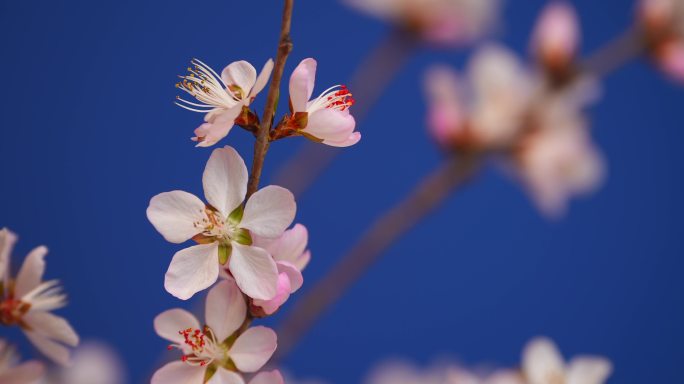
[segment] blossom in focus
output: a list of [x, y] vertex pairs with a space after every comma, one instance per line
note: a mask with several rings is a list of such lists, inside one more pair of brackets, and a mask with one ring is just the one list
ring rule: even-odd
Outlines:
[[544, 384], [555, 383], [578, 384], [604, 384], [612, 372], [612, 364], [606, 359], [601, 357], [585, 356], [576, 357], [566, 363], [554, 343], [546, 338], [538, 338], [531, 341], [524, 349], [522, 367], [528, 384]]
[[416, 33], [427, 42], [443, 45], [458, 45], [470, 42], [481, 37], [491, 30], [498, 18], [500, 0], [346, 0], [346, 3], [362, 11], [398, 24], [403, 28]]
[[[202, 327], [194, 315], [183, 309], [172, 309], [159, 314], [154, 321], [154, 328], [159, 336], [171, 342], [169, 349], [179, 349], [183, 354], [181, 360], [169, 363], [157, 370], [151, 379], [152, 384], [241, 384], [245, 383], [240, 372], [250, 373], [259, 371], [271, 357], [277, 347], [277, 337], [274, 331], [262, 326], [249, 328], [243, 332], [238, 332], [246, 318], [247, 312], [247, 305], [241, 292], [232, 279], [226, 279], [214, 286], [209, 292], [206, 299], [205, 316], [206, 325]], [[276, 372], [261, 372], [249, 384], [283, 384], [282, 377]]]
[[5, 384], [32, 384], [41, 378], [44, 373], [44, 368], [43, 364], [37, 361], [29, 361], [21, 363], [19, 357], [14, 347], [9, 344], [4, 340], [0, 339], [0, 383]]
[[326, 90], [319, 96], [311, 100], [314, 88], [317, 64], [316, 60], [309, 58], [303, 60], [292, 73], [289, 86], [292, 115], [297, 132], [314, 141], [320, 142], [327, 145], [339, 147], [346, 147], [356, 144], [361, 138], [361, 134], [354, 131], [356, 125], [354, 117], [350, 114], [349, 109], [355, 102], [350, 91], [344, 86], [335, 86]]
[[545, 7], [538, 21], [533, 34], [532, 43], [532, 47], [537, 59], [541, 62], [544, 67], [556, 71], [566, 71], [572, 63], [578, 48], [580, 37], [580, 30], [576, 12], [574, 8], [569, 3], [562, 1], [557, 1], [551, 3]]
[[165, 287], [170, 294], [185, 300], [213, 284], [218, 279], [220, 266], [226, 266], [243, 292], [254, 299], [270, 300], [277, 294], [278, 272], [276, 263], [266, 250], [253, 245], [253, 237], [274, 238], [280, 237], [294, 219], [296, 207], [293, 194], [282, 187], [268, 186], [254, 193], [242, 207], [247, 192], [248, 172], [243, 160], [233, 148], [227, 146], [213, 151], [203, 175], [204, 196], [209, 203], [205, 205], [198, 197], [183, 191], [166, 192], [153, 197], [147, 210], [147, 217], [154, 226], [168, 241], [179, 244], [192, 239], [200, 244], [178, 251], [174, 256], [165, 277]]
[[125, 368], [119, 358], [112, 349], [103, 344], [96, 342], [88, 341], [82, 343], [74, 352], [72, 360], [72, 364], [68, 367], [60, 367], [52, 371], [39, 382], [41, 384], [122, 384], [126, 383], [125, 374]]
[[300, 224], [296, 224], [292, 229], [285, 231], [281, 237], [276, 240], [256, 238], [254, 244], [265, 249], [273, 256], [277, 264], [279, 273], [278, 282], [278, 292], [274, 298], [270, 300], [253, 300], [253, 305], [261, 308], [266, 315], [270, 315], [276, 312], [281, 305], [285, 303], [291, 294], [296, 292], [303, 284], [302, 272], [310, 260], [312, 254], [307, 250], [308, 240], [308, 233], [307, 228]]
[[684, 82], [684, 2], [677, 0], [642, 0], [639, 9], [639, 17], [646, 36], [647, 44], [653, 58], [662, 71], [677, 81]]
[[32, 250], [25, 259], [16, 277], [12, 280], [9, 276], [10, 255], [17, 236], [5, 228], [0, 231], [0, 270], [2, 274], [3, 291], [0, 300], [0, 324], [7, 326], [18, 325], [30, 341], [38, 350], [55, 362], [64, 365], [68, 365], [70, 361], [70, 353], [67, 346], [76, 347], [80, 339], [67, 320], [51, 313], [51, 311], [64, 307], [66, 303], [66, 296], [62, 292], [57, 280], [42, 281], [45, 268], [45, 263], [44, 259], [48, 251], [46, 247], [40, 246]]
[[188, 69], [188, 75], [181, 76], [181, 80], [176, 86], [196, 99], [199, 103], [183, 99], [178, 96], [176, 104], [191, 111], [205, 113], [205, 123], [196, 129], [193, 141], [198, 142], [197, 146], [206, 147], [212, 146], [227, 135], [235, 124], [235, 120], [243, 111], [243, 107], [248, 107], [257, 95], [267, 84], [273, 68], [273, 61], [269, 59], [257, 77], [257, 70], [249, 63], [245, 61], [236, 61], [225, 67], [220, 77], [212, 68], [195, 58]]

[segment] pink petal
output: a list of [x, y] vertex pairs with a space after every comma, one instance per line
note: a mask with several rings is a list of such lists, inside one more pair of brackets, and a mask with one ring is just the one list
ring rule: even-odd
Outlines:
[[278, 370], [267, 372], [261, 372], [256, 375], [248, 384], [284, 384], [284, 380], [281, 374]]
[[53, 361], [63, 366], [70, 366], [70, 353], [68, 349], [62, 345], [36, 332], [30, 331], [25, 331], [25, 334], [31, 343], [42, 353]]
[[274, 64], [273, 60], [269, 59], [266, 63], [261, 71], [251, 92], [250, 93], [250, 99], [256, 97], [258, 93], [260, 93], [269, 81], [273, 68]]
[[245, 300], [241, 292], [232, 277], [215, 285], [209, 292], [206, 299], [205, 316], [206, 322], [216, 336], [219, 341], [223, 341], [235, 332], [242, 325], [245, 320], [247, 312], [247, 308]]
[[168, 292], [179, 299], [186, 300], [193, 296], [196, 293], [209, 287], [217, 280], [219, 272], [218, 255], [218, 243], [198, 245], [184, 249], [176, 253], [173, 258], [166, 273], [164, 286]]
[[176, 344], [183, 346], [184, 344], [184, 337], [179, 332], [186, 329], [200, 329], [201, 327], [198, 321], [194, 315], [183, 309], [178, 308], [165, 311], [154, 318], [154, 328], [156, 333], [161, 337]]
[[287, 301], [290, 295], [292, 290], [290, 282], [288, 275], [284, 273], [280, 273], [278, 276], [277, 292], [274, 298], [267, 300], [262, 300], [254, 299], [253, 302], [255, 306], [262, 308], [267, 315], [271, 315], [277, 311], [280, 307], [283, 304]]
[[307, 58], [302, 61], [295, 69], [291, 75], [289, 87], [290, 95], [290, 99], [295, 112], [305, 112], [306, 110], [307, 103], [311, 98], [314, 88], [317, 64], [316, 60], [312, 58]]
[[277, 346], [277, 338], [276, 334], [272, 329], [261, 326], [249, 328], [249, 329], [239, 336], [229, 351], [229, 355], [239, 370], [245, 372], [257, 372], [271, 358]]
[[37, 361], [30, 361], [20, 365], [10, 368], [0, 375], [0, 383], [5, 384], [25, 384], [34, 383], [43, 376], [45, 372], [45, 368], [43, 364]]
[[194, 366], [180, 361], [176, 361], [165, 365], [155, 372], [151, 380], [151, 384], [202, 384], [204, 381], [204, 376], [206, 371], [206, 367]]
[[564, 361], [555, 345], [551, 340], [544, 338], [538, 338], [531, 341], [524, 349], [523, 354], [522, 368], [525, 375], [532, 384], [545, 384], [548, 378], [554, 376], [565, 377], [565, 372]]
[[579, 43], [580, 37], [579, 25], [575, 9], [568, 3], [561, 1], [556, 1], [547, 5], [539, 19], [533, 36], [533, 44], [537, 54], [545, 60], [568, 60], [573, 57], [577, 49]]
[[41, 246], [32, 250], [25, 259], [16, 279], [15, 292], [15, 296], [20, 298], [38, 286], [41, 282], [45, 269], [45, 263], [44, 259], [48, 251], [46, 247]]
[[286, 261], [281, 261], [277, 263], [279, 273], [287, 275], [290, 282], [291, 288], [291, 293], [296, 292], [303, 284], [303, 277], [301, 271], [294, 265]]
[[577, 357], [572, 360], [569, 365], [566, 380], [567, 384], [604, 384], [612, 372], [612, 365], [610, 361], [601, 357]]
[[309, 114], [308, 123], [306, 127], [302, 131], [326, 142], [342, 142], [348, 140], [354, 129], [356, 124], [353, 116], [347, 111], [340, 111], [328, 108], [324, 108]]
[[245, 163], [236, 150], [231, 147], [227, 146], [226, 147], [213, 150], [211, 156], [206, 165], [203, 175], [203, 185], [206, 199], [209, 203], [226, 217], [243, 202], [247, 188], [248, 172]]
[[661, 50], [658, 58], [661, 66], [665, 73], [677, 81], [684, 83], [684, 41], [677, 41], [665, 45]]
[[159, 194], [152, 198], [147, 209], [147, 215], [148, 219], [159, 233], [168, 241], [174, 243], [183, 243], [202, 231], [193, 224], [198, 221], [200, 222], [207, 217], [204, 212], [205, 204], [197, 197], [189, 193], [182, 191], [173, 191]]
[[296, 224], [292, 229], [286, 230], [278, 239], [270, 239], [255, 237], [255, 245], [265, 249], [271, 254], [276, 261], [287, 261], [295, 265], [299, 268], [298, 262], [302, 256], [308, 244], [308, 230], [301, 224]]
[[324, 144], [335, 147], [347, 147], [352, 146], [358, 143], [361, 139], [361, 133], [359, 132], [353, 132], [350, 136], [345, 139], [346, 140], [336, 141], [324, 140], [323, 143]]
[[31, 331], [53, 340], [66, 344], [73, 347], [77, 346], [79, 342], [79, 337], [68, 322], [68, 321], [61, 317], [52, 314], [48, 312], [38, 312], [30, 311], [23, 317], [26, 324], [30, 327]]
[[232, 244], [233, 250], [229, 262], [229, 269], [241, 291], [247, 295], [255, 299], [269, 300], [276, 296], [278, 275], [276, 264], [268, 252], [260, 248], [242, 245], [234, 242]]
[[243, 384], [245, 383], [243, 379], [240, 375], [234, 372], [229, 371], [221, 367], [220, 366], [215, 373], [207, 383], [208, 384]]
[[443, 67], [435, 67], [430, 70], [426, 76], [425, 85], [429, 105], [428, 122], [428, 127], [433, 138], [438, 144], [446, 146], [450, 142], [462, 127], [463, 121], [463, 115], [461, 97], [459, 91], [461, 87], [457, 75], [450, 69]]
[[222, 72], [221, 77], [226, 86], [236, 85], [240, 87], [244, 93], [242, 97], [247, 97], [255, 83], [257, 78], [256, 70], [248, 61], [237, 61], [228, 65]]
[[3, 228], [0, 232], [0, 279], [4, 284], [6, 281], [7, 273], [9, 273], [10, 258], [14, 245], [17, 240], [17, 236], [12, 232], [6, 228]]
[[268, 186], [253, 194], [247, 202], [245, 208], [244, 214], [239, 226], [249, 230], [255, 235], [270, 238], [275, 238], [281, 236], [293, 220], [296, 212], [296, 205], [293, 194], [288, 190], [284, 188], [276, 186]]

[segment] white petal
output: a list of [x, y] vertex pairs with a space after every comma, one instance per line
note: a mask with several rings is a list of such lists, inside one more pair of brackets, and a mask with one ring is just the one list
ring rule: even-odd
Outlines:
[[254, 236], [254, 245], [267, 250], [273, 257], [277, 261], [286, 261], [295, 265], [300, 271], [304, 267], [299, 265], [305, 252], [308, 242], [308, 231], [306, 227], [301, 224], [296, 224], [292, 229], [286, 230], [278, 239], [271, 239]]
[[248, 384], [284, 384], [284, 380], [281, 374], [278, 370], [267, 372], [261, 372], [254, 377]]
[[53, 361], [63, 366], [68, 366], [70, 363], [70, 353], [68, 349], [62, 345], [36, 332], [30, 331], [25, 331], [25, 334], [32, 344], [42, 353]]
[[290, 294], [296, 292], [303, 284], [303, 277], [301, 271], [294, 265], [285, 261], [281, 261], [277, 263], [279, 273], [286, 274], [290, 282], [291, 290]]
[[79, 342], [79, 337], [68, 322], [68, 321], [61, 317], [52, 314], [48, 312], [38, 312], [30, 311], [24, 316], [24, 320], [31, 330], [31, 331], [53, 340], [66, 344], [73, 347], [77, 346]]
[[218, 369], [212, 377], [206, 384], [243, 384], [245, 383], [242, 377], [238, 374], [234, 372], [229, 371], [223, 368], [219, 367]]
[[243, 245], [233, 242], [232, 244], [233, 248], [229, 263], [229, 269], [236, 281], [242, 292], [255, 299], [271, 300], [276, 294], [278, 274], [276, 263], [267, 251], [257, 247]]
[[261, 92], [268, 82], [270, 78], [274, 65], [273, 59], [269, 59], [264, 66], [259, 75], [253, 88], [250, 94], [250, 98], [254, 97]]
[[567, 384], [604, 384], [612, 372], [612, 366], [611, 362], [604, 358], [598, 357], [577, 357], [572, 360], [569, 365], [567, 377]]
[[360, 132], [352, 132], [346, 139], [338, 141], [325, 140], [322, 142], [323, 144], [335, 147], [347, 147], [352, 146], [356, 144], [360, 141], [362, 136]]
[[43, 364], [37, 361], [30, 361], [11, 368], [0, 375], [0, 383], [5, 384], [25, 384], [36, 383], [37, 380], [43, 376], [45, 369]]
[[348, 139], [355, 129], [355, 119], [348, 111], [341, 111], [325, 108], [314, 112], [309, 115], [307, 126], [302, 131], [314, 136], [324, 141], [337, 142], [342, 142]]
[[206, 367], [195, 366], [178, 361], [167, 364], [155, 372], [151, 380], [151, 384], [203, 384]]
[[277, 337], [275, 332], [269, 328], [259, 326], [250, 328], [238, 337], [228, 353], [238, 369], [244, 372], [257, 372], [270, 359], [277, 347]]
[[167, 291], [179, 299], [186, 300], [193, 296], [196, 293], [209, 287], [217, 280], [219, 272], [218, 255], [218, 243], [198, 245], [181, 250], [175, 254], [167, 271], [165, 277], [165, 287]]
[[235, 332], [243, 323], [246, 317], [247, 309], [245, 300], [241, 292], [233, 279], [230, 278], [221, 282], [212, 288], [207, 295], [205, 313], [205, 319], [207, 324], [212, 330], [219, 341], [223, 341]]
[[306, 111], [307, 103], [310, 99], [314, 89], [317, 61], [311, 58], [307, 58], [302, 61], [295, 69], [291, 75], [289, 87], [290, 95], [290, 99], [295, 112], [302, 112]]
[[245, 163], [238, 153], [231, 147], [227, 146], [213, 151], [206, 165], [203, 176], [203, 185], [206, 199], [211, 205], [222, 213], [226, 217], [236, 208], [242, 203], [245, 197], [247, 188], [248, 172]]
[[525, 374], [531, 384], [547, 384], [550, 377], [556, 377], [565, 378], [565, 373], [564, 360], [553, 342], [546, 338], [537, 338], [528, 343], [523, 352], [523, 358], [522, 367]]
[[154, 328], [156, 333], [161, 337], [176, 344], [183, 345], [184, 341], [184, 337], [179, 332], [190, 328], [195, 329], [201, 329], [199, 322], [193, 314], [183, 309], [175, 308], [163, 312], [155, 317], [154, 322]]
[[244, 93], [245, 98], [249, 94], [256, 81], [257, 76], [256, 69], [251, 64], [246, 61], [237, 61], [228, 65], [222, 72], [221, 77], [225, 84], [229, 86], [232, 85], [236, 85], [240, 87]]
[[197, 234], [202, 232], [202, 228], [197, 228], [194, 223], [202, 221], [206, 216], [204, 212], [205, 206], [201, 200], [192, 194], [182, 191], [173, 191], [159, 194], [152, 198], [147, 209], [147, 215], [148, 219], [162, 236], [168, 241], [174, 243], [182, 243], [188, 240]]
[[40, 246], [31, 251], [25, 259], [16, 279], [15, 293], [16, 297], [23, 297], [24, 295], [40, 285], [45, 269], [45, 263], [44, 258], [48, 251], [46, 247]]
[[276, 186], [268, 186], [253, 194], [247, 202], [242, 220], [239, 226], [249, 230], [256, 235], [271, 238], [279, 237], [293, 221], [296, 213], [296, 205], [293, 194], [288, 190], [284, 188]]
[[3, 228], [0, 232], [0, 281], [5, 281], [7, 276], [6, 275], [9, 271], [10, 259], [11, 253], [15, 244], [17, 240], [17, 236], [6, 228]]

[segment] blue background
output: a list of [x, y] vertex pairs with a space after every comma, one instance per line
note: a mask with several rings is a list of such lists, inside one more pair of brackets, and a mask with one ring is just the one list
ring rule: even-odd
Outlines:
[[[539, 333], [554, 338], [566, 355], [593, 353], [609, 356], [616, 365], [611, 383], [675, 382], [681, 378], [684, 308], [682, 215], [684, 211], [683, 91], [644, 62], [637, 59], [605, 79], [605, 99], [592, 110], [594, 133], [611, 170], [603, 188], [591, 197], [574, 202], [566, 218], [551, 223], [537, 212], [519, 186], [492, 167], [398, 242], [313, 329], [285, 363], [298, 376], [322, 377], [338, 384], [358, 382], [376, 362], [392, 356], [404, 356], [423, 364], [445, 354], [469, 363], [517, 364], [523, 343]], [[70, 295], [70, 305], [59, 312], [69, 318], [85, 339], [96, 338], [110, 342], [126, 361], [132, 382], [146, 382], [165, 352], [165, 342], [153, 334], [152, 318], [161, 311], [182, 304], [163, 291], [163, 276], [173, 253], [182, 247], [164, 242], [144, 217], [150, 196], [178, 188], [201, 194], [201, 173], [210, 151], [194, 148], [189, 138], [202, 117], [173, 106], [175, 80], [194, 56], [219, 69], [232, 60], [247, 59], [257, 67], [274, 55], [281, 10], [281, 1], [156, 1], [25, 1], [0, 2], [0, 32], [2, 87], [0, 98], [0, 178], [0, 224], [20, 233], [15, 264], [33, 245], [49, 245], [48, 276], [61, 279]], [[324, 274], [377, 215], [395, 203], [441, 160], [424, 131], [423, 70], [438, 60], [462, 68], [469, 51], [420, 51], [404, 68], [360, 128], [365, 137], [360, 144], [345, 151], [299, 203], [298, 220], [309, 227], [314, 258], [304, 277], [311, 283]], [[298, 0], [292, 33], [295, 46], [285, 76], [303, 58], [313, 56], [319, 60], [318, 90], [349, 79], [357, 64], [388, 32], [387, 25], [331, 1]], [[587, 54], [620, 33], [632, 20], [633, 4], [624, 0], [576, 1], [585, 35], [583, 50]], [[525, 54], [532, 25], [545, 0], [508, 2], [499, 40]], [[265, 181], [304, 143], [301, 139], [275, 143], [267, 159]], [[252, 136], [236, 130], [227, 141], [249, 159]]]

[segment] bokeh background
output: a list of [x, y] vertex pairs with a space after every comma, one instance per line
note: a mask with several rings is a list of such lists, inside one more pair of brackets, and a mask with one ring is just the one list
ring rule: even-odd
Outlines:
[[[574, 202], [567, 217], [554, 222], [540, 216], [519, 186], [492, 167], [397, 243], [312, 330], [285, 363], [299, 377], [320, 377], [337, 384], [358, 383], [370, 368], [387, 357], [400, 356], [425, 364], [441, 356], [451, 356], [469, 364], [516, 365], [523, 343], [537, 334], [553, 337], [567, 355], [589, 352], [609, 356], [616, 366], [610, 383], [671, 383], [681, 379], [684, 311], [684, 225], [684, 150], [684, 90], [638, 59], [604, 79], [604, 100], [592, 110], [594, 136], [605, 154], [610, 172], [603, 188], [591, 197]], [[0, 98], [0, 226], [8, 226], [20, 235], [15, 264], [33, 245], [48, 244], [48, 277], [61, 279], [70, 295], [70, 305], [63, 311], [84, 338], [109, 342], [124, 358], [132, 384], [146, 382], [166, 352], [165, 343], [153, 333], [152, 318], [161, 311], [182, 304], [163, 291], [163, 275], [177, 246], [165, 242], [146, 220], [145, 210], [151, 195], [178, 188], [201, 194], [201, 173], [211, 150], [194, 148], [189, 138], [202, 117], [173, 106], [176, 78], [194, 56], [219, 69], [232, 60], [247, 59], [257, 67], [274, 55], [282, 4], [274, 0], [67, 1], [0, 1], [0, 32], [2, 87]], [[424, 69], [438, 61], [462, 68], [469, 50], [423, 50], [411, 59], [360, 127], [364, 137], [360, 144], [345, 151], [300, 201], [297, 220], [309, 226], [314, 258], [304, 276], [310, 283], [321, 277], [377, 216], [395, 203], [441, 160], [424, 129], [425, 104], [420, 86]], [[348, 80], [361, 59], [387, 35], [389, 27], [333, 1], [300, 0], [296, 4], [292, 35], [295, 45], [285, 75], [303, 58], [313, 56], [319, 60], [318, 90]], [[584, 33], [583, 53], [589, 53], [617, 35], [631, 23], [635, 5], [628, 0], [576, 1]], [[532, 26], [545, 0], [508, 1], [496, 39], [525, 55]], [[276, 143], [267, 157], [265, 182], [305, 142], [293, 139]], [[246, 157], [251, 156], [251, 135], [237, 130], [226, 140]], [[32, 350], [17, 333], [11, 333], [29, 356]], [[282, 314], [269, 321], [276, 325]]]

